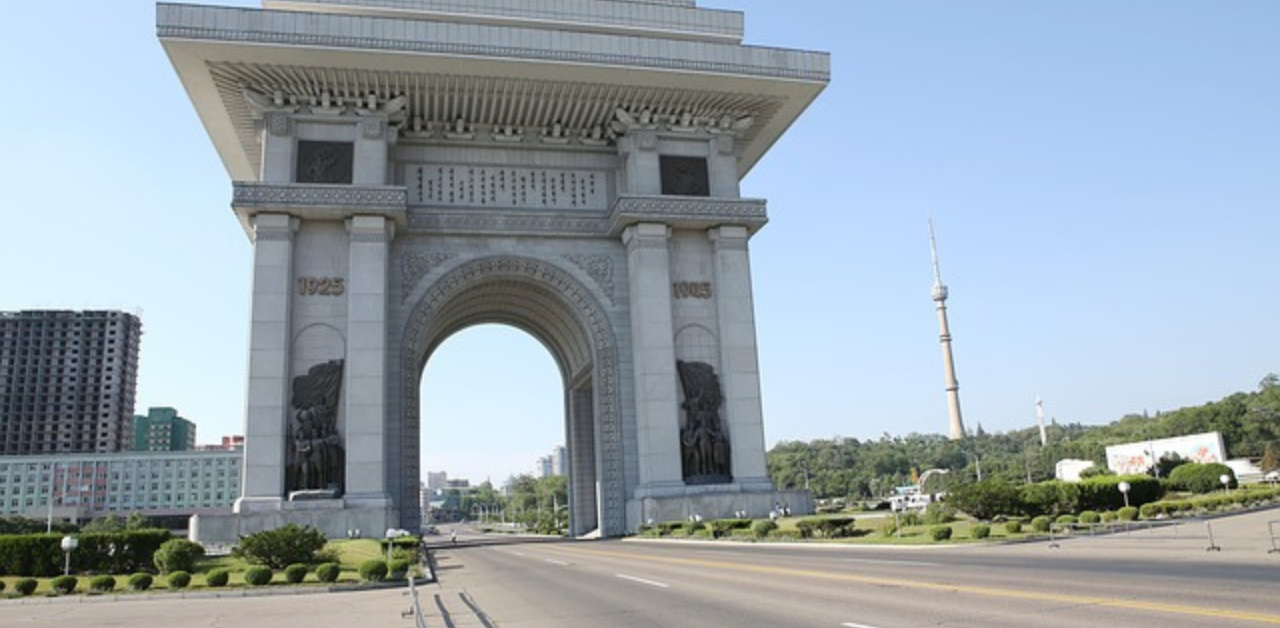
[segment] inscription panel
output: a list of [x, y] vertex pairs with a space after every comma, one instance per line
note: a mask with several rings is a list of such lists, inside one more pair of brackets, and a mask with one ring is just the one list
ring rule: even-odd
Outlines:
[[479, 208], [518, 208], [563, 211], [603, 211], [608, 209], [608, 194], [605, 172], [582, 170], [421, 164], [409, 166], [406, 175], [406, 186], [409, 190], [410, 205]]

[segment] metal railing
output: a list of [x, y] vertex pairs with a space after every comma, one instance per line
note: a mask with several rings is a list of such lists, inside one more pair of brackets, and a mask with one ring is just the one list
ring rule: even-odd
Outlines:
[[1268, 527], [1271, 544], [1271, 548], [1267, 554], [1280, 553], [1280, 546], [1277, 545], [1277, 541], [1280, 536], [1277, 532], [1277, 525], [1280, 525], [1280, 520], [1268, 521]]

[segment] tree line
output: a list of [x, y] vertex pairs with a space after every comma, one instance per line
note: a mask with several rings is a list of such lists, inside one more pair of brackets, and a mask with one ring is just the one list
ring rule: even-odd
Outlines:
[[914, 484], [927, 469], [946, 470], [928, 481], [925, 492], [936, 492], [954, 484], [983, 477], [1018, 483], [1032, 483], [1054, 478], [1054, 465], [1061, 459], [1093, 460], [1098, 469], [1106, 469], [1105, 448], [1112, 445], [1216, 431], [1222, 434], [1229, 457], [1260, 459], [1264, 471], [1280, 468], [1280, 375], [1268, 374], [1254, 392], [1237, 392], [1217, 401], [1151, 416], [1130, 414], [1108, 425], [1090, 426], [1074, 423], [1046, 425], [1047, 443], [1042, 447], [1037, 426], [990, 435], [979, 428], [963, 440], [953, 441], [940, 434], [883, 435], [878, 441], [839, 437], [809, 441], [781, 441], [768, 452], [769, 475], [779, 489], [808, 488], [817, 499], [869, 499], [890, 494], [895, 487]]

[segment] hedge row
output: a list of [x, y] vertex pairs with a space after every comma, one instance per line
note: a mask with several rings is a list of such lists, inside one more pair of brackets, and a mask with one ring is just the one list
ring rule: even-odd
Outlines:
[[[78, 546], [72, 556], [72, 566], [75, 571], [88, 571], [102, 573], [128, 573], [153, 569], [153, 556], [163, 543], [171, 538], [169, 531], [156, 529], [84, 534], [77, 535]], [[0, 575], [47, 577], [59, 574], [63, 571], [64, 554], [61, 548], [62, 533], [0, 536]]]

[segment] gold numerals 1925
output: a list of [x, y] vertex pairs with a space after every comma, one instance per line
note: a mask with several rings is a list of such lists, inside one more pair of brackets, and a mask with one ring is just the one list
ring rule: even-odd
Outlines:
[[297, 280], [298, 288], [298, 294], [304, 296], [338, 296], [343, 294], [345, 290], [345, 279], [340, 277], [302, 277]]

